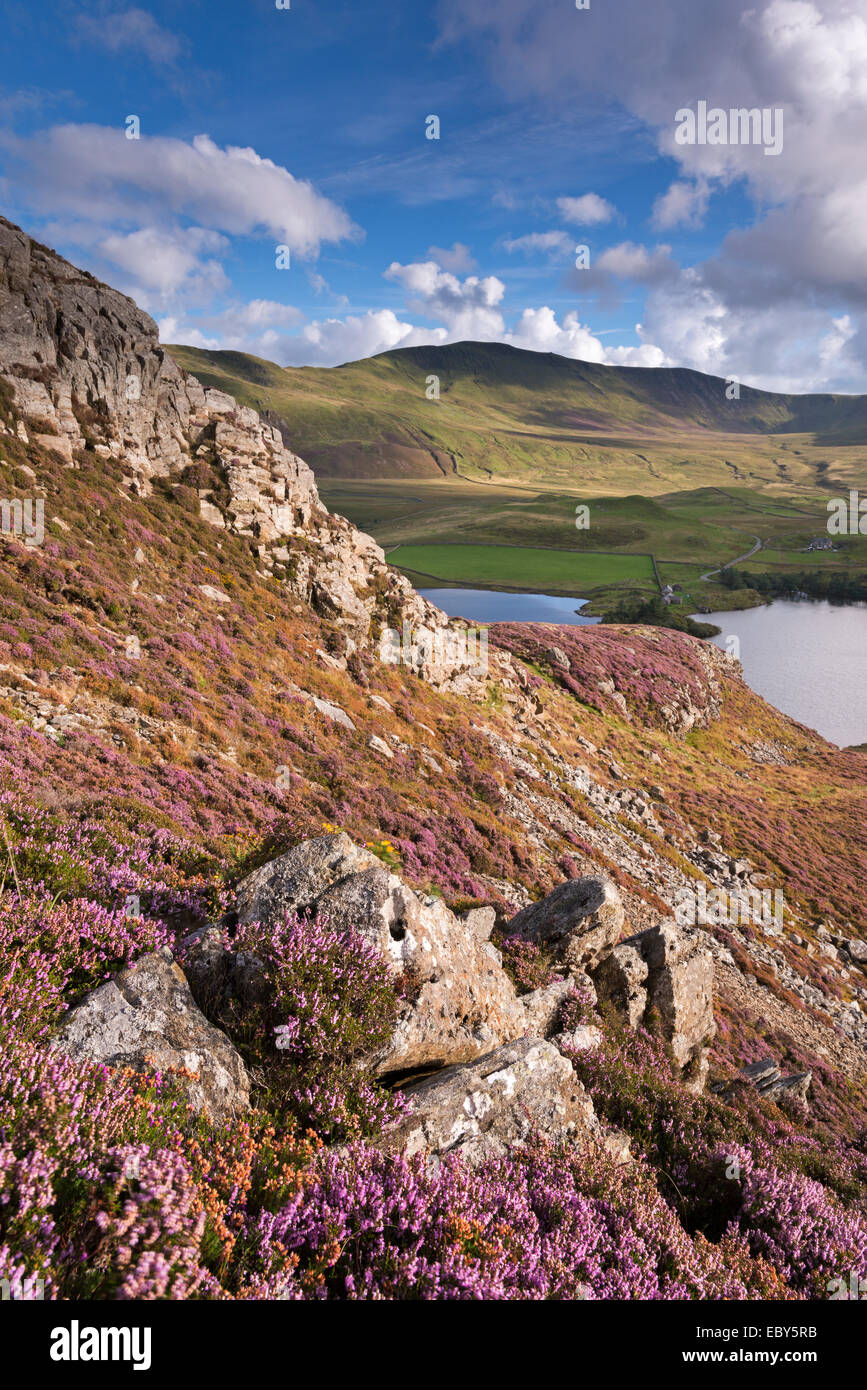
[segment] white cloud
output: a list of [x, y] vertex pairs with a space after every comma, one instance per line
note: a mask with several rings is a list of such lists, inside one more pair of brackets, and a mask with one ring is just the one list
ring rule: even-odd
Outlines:
[[644, 246], [627, 241], [606, 249], [595, 261], [596, 269], [614, 276], [647, 284], [656, 282], [677, 272], [670, 254], [671, 246], [659, 245], [651, 251]]
[[219, 335], [209, 338], [195, 325], [176, 315], [170, 315], [157, 320], [160, 340], [163, 344], [173, 344], [197, 347], [206, 350], [219, 350], [230, 346]]
[[303, 321], [303, 313], [292, 304], [283, 304], [273, 299], [252, 299], [247, 304], [232, 304], [214, 314], [201, 314], [192, 321], [172, 314], [158, 321], [161, 342], [188, 342], [194, 347], [230, 347], [238, 352], [252, 352], [258, 357], [272, 357], [281, 349], [286, 328], [294, 328]]
[[457, 274], [462, 272], [467, 273], [476, 268], [476, 262], [470, 253], [469, 247], [462, 243], [456, 241], [449, 249], [432, 246], [428, 247], [428, 256], [446, 270]]
[[571, 250], [574, 240], [569, 234], [561, 230], [554, 230], [544, 233], [531, 233], [504, 242], [505, 249], [510, 253], [517, 251], [531, 254], [537, 252], [552, 254], [566, 254]]
[[247, 303], [221, 311], [219, 321], [225, 325], [231, 325], [239, 334], [248, 329], [266, 326], [297, 324], [303, 317], [301, 311], [295, 307], [281, 302], [262, 299], [256, 299]]
[[217, 256], [227, 251], [230, 242], [221, 234], [198, 227], [160, 228], [149, 226], [127, 233], [110, 233], [94, 241], [95, 249], [102, 259], [126, 272], [133, 296], [146, 307], [150, 307], [154, 294], [158, 300], [182, 296], [206, 300], [228, 287], [228, 280]]
[[[716, 254], [691, 269], [667, 268], [651, 286], [642, 331], [678, 362], [783, 389], [863, 389], [867, 358], [867, 93], [867, 14], [859, 0], [745, 0], [733, 5], [709, 6], [690, 0], [666, 0], [665, 6], [648, 6], [645, 0], [624, 0], [616, 7], [593, 7], [593, 26], [564, 24], [559, 7], [539, 6], [538, 0], [498, 0], [497, 5], [479, 5], [476, 0], [442, 0], [443, 36], [450, 41], [478, 40], [488, 49], [492, 71], [513, 98], [533, 94], [547, 102], [598, 99], [625, 108], [655, 132], [659, 151], [677, 162], [681, 175], [656, 202], [651, 219], [657, 229], [701, 226], [709, 197], [738, 183], [756, 205], [755, 222], [730, 233]], [[675, 113], [700, 101], [725, 109], [781, 109], [784, 117], [782, 153], [768, 158], [762, 145], [677, 145]], [[849, 316], [845, 335], [838, 325]]]
[[580, 324], [575, 313], [565, 315], [562, 326], [558, 324], [553, 310], [547, 306], [537, 308], [525, 308], [513, 332], [506, 334], [505, 339], [514, 346], [536, 351], [550, 352], [594, 362], [604, 362], [605, 350], [600, 340], [593, 335], [590, 329]]
[[207, 135], [198, 135], [190, 143], [173, 137], [148, 136], [145, 131], [139, 140], [126, 139], [125, 129], [91, 125], [64, 125], [23, 138], [3, 132], [0, 141], [20, 169], [19, 190], [34, 209], [56, 216], [63, 213], [108, 227], [116, 224], [148, 225], [161, 220], [189, 218], [201, 226], [232, 235], [268, 237], [303, 256], [315, 256], [323, 242], [335, 242], [358, 236], [358, 230], [340, 207], [317, 192], [308, 181], [296, 179], [289, 171], [248, 147], [220, 147]]
[[607, 348], [589, 327], [581, 324], [575, 312], [566, 313], [560, 325], [553, 310], [548, 305], [537, 309], [528, 308], [524, 310], [514, 331], [506, 334], [504, 340], [514, 346], [536, 351], [556, 353], [563, 356], [596, 363], [641, 366], [656, 366], [669, 365], [664, 353], [652, 344], [625, 347]]
[[461, 282], [455, 275], [444, 271], [433, 260], [405, 265], [393, 261], [384, 276], [402, 284], [407, 293], [407, 308], [411, 311], [444, 323], [450, 339], [496, 339], [504, 330], [503, 318], [496, 307], [501, 301], [505, 292], [505, 284], [495, 276], [482, 277], [470, 276]]
[[608, 223], [617, 215], [617, 209], [609, 201], [591, 192], [579, 197], [561, 197], [557, 199], [557, 206], [564, 220], [571, 223], [587, 226]]
[[419, 329], [410, 323], [402, 321], [388, 308], [342, 319], [329, 319], [309, 324], [294, 338], [284, 340], [282, 361], [287, 365], [333, 365], [366, 357], [395, 348], [447, 341], [447, 335], [444, 329]]
[[812, 304], [778, 303], [756, 315], [749, 301], [733, 306], [707, 283], [702, 267], [684, 270], [679, 277], [653, 288], [648, 296], [638, 336], [646, 343], [657, 345], [671, 362], [722, 377], [736, 376], [742, 381], [767, 390], [787, 392], [863, 391], [864, 369], [857, 359], [857, 328], [851, 315], [838, 316]]
[[160, 25], [148, 12], [133, 6], [128, 10], [107, 12], [103, 8], [98, 15], [81, 14], [76, 17], [75, 26], [77, 33], [91, 44], [115, 53], [128, 49], [144, 56], [157, 65], [171, 65], [184, 50], [185, 44], [174, 34]]
[[652, 225], [659, 230], [664, 230], [678, 226], [695, 228], [703, 225], [710, 196], [710, 189], [706, 180], [701, 178], [695, 181], [676, 181], [671, 184], [666, 192], [655, 201], [652, 216]]
[[[67, 251], [104, 279], [125, 291], [151, 313], [182, 312], [195, 306], [206, 308], [230, 288], [223, 263], [232, 251], [232, 237], [245, 236], [272, 242], [264, 252], [264, 265], [276, 267], [276, 247], [289, 246], [292, 256], [314, 258], [323, 243], [358, 237], [358, 230], [339, 206], [277, 164], [248, 148], [218, 146], [205, 134], [189, 143], [169, 136], [128, 140], [124, 129], [67, 124], [24, 138], [0, 132], [0, 141], [18, 167], [17, 196], [37, 212], [47, 211], [53, 219], [43, 233], [63, 247], [86, 251], [84, 258]], [[239, 338], [244, 326], [223, 324], [218, 330]]]
[[195, 320], [188, 320], [176, 315], [168, 315], [158, 321], [161, 341], [186, 344], [209, 349], [229, 349], [248, 352], [273, 360], [282, 352], [287, 329], [295, 327], [303, 321], [303, 314], [296, 307], [276, 301], [257, 299], [244, 304], [232, 304], [216, 313], [198, 315]]

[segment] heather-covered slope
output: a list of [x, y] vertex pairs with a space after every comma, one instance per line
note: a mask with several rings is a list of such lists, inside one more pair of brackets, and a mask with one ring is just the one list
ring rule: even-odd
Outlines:
[[[757, 698], [719, 650], [673, 632], [643, 628], [565, 629], [499, 625], [491, 631], [487, 670], [380, 659], [383, 622], [445, 628], [356, 531], [320, 507], [302, 462], [232, 402], [201, 396], [199, 424], [178, 429], [176, 457], [163, 459], [162, 391], [132, 444], [102, 385], [127, 368], [94, 355], [52, 358], [21, 330], [20, 311], [68, 273], [40, 251], [39, 294], [13, 282], [0, 314], [17, 305], [16, 360], [0, 367], [0, 496], [44, 502], [44, 537], [0, 536], [0, 1028], [6, 1062], [0, 1088], [0, 1278], [45, 1281], [46, 1297], [377, 1297], [522, 1298], [827, 1297], [829, 1280], [866, 1269], [864, 963], [865, 755], [837, 751]], [[535, 1122], [521, 1149], [509, 1144], [521, 1117], [503, 1112], [481, 1155], [426, 1161], [437, 1131], [415, 1067], [398, 1068], [395, 1038], [428, 1058], [443, 1114], [465, 1083], [456, 1068], [513, 1047], [494, 1073], [527, 1080], [521, 1009], [530, 1043], [563, 1091], [528, 1094]], [[784, 921], [698, 925], [682, 961], [651, 958], [684, 891], [752, 885], [785, 893]], [[601, 880], [619, 909], [580, 965], [546, 933], [515, 930], [515, 913], [568, 886]], [[712, 970], [715, 1023], [708, 1087], [688, 1089], [678, 1035], [695, 965]], [[442, 1000], [436, 966], [408, 943], [418, 921], [442, 933], [463, 1010], [434, 1061], [429, 1019]], [[117, 1041], [116, 1025], [154, 1027], [147, 991], [165, 990], [198, 1034], [161, 1036], [161, 1067]], [[248, 876], [288, 852], [320, 866], [251, 909]], [[619, 1005], [620, 976], [645, 954], [649, 973], [636, 989], [674, 982], [670, 1017], [644, 999], [639, 1022]], [[808, 1094], [760, 1091], [739, 1070], [768, 1056]], [[235, 1078], [231, 1094], [194, 1043], [221, 1029]], [[49, 429], [32, 413], [27, 360], [56, 412]], [[307, 492], [289, 518], [270, 510], [278, 482]], [[87, 282], [106, 315], [127, 315], [120, 296]], [[426, 1141], [398, 1144], [423, 1113]], [[332, 865], [337, 847], [355, 866], [344, 880]], [[171, 390], [188, 401], [198, 388], [178, 375]]]

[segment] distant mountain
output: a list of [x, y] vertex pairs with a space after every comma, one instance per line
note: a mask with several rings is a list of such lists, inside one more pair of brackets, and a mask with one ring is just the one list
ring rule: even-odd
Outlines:
[[[648, 446], [666, 470], [682, 465], [684, 450], [727, 452], [723, 440], [732, 439], [735, 449], [766, 453], [772, 436], [803, 435], [809, 447], [867, 445], [867, 396], [776, 394], [741, 385], [739, 400], [727, 400], [725, 379], [686, 369], [612, 367], [492, 343], [462, 342], [450, 345], [399, 349], [335, 368], [284, 368], [247, 354], [173, 346], [168, 351], [207, 385], [218, 386], [285, 425], [295, 446], [322, 477], [385, 477], [449, 475], [512, 477], [528, 473], [558, 480], [598, 447], [630, 452]], [[431, 377], [438, 379], [439, 399], [427, 398]], [[720, 477], [731, 481], [730, 465], [718, 458]], [[779, 471], [768, 464], [763, 475], [777, 479]], [[815, 473], [805, 482], [821, 477], [822, 463], [817, 460]], [[668, 470], [665, 481], [681, 482]]]

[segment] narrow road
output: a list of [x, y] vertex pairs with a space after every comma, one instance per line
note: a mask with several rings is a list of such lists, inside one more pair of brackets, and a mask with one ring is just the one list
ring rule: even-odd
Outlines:
[[754, 536], [755, 544], [751, 550], [729, 562], [725, 565], [701, 575], [700, 578], [703, 581], [709, 580], [713, 575], [720, 573], [722, 569], [728, 568], [752, 557], [763, 546], [760, 537]]

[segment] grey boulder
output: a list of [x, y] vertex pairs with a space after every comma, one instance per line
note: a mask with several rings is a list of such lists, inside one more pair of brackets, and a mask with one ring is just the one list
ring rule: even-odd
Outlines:
[[370, 851], [358, 846], [343, 831], [304, 841], [285, 854], [253, 871], [237, 888], [236, 911], [239, 922], [275, 923], [291, 912], [302, 912], [313, 908], [324, 891], [332, 884], [350, 875], [374, 867], [381, 867], [380, 861]]
[[288, 912], [316, 913], [337, 930], [350, 929], [363, 936], [388, 964], [393, 977], [404, 986], [398, 1021], [389, 1044], [368, 1064], [381, 1075], [468, 1061], [528, 1032], [527, 1014], [493, 947], [475, 920], [468, 923], [455, 916], [440, 899], [418, 895], [370, 853], [358, 847], [342, 832], [307, 841], [257, 871], [239, 886], [238, 914], [241, 921], [258, 920], [267, 925], [280, 920]]
[[541, 901], [531, 904], [512, 918], [507, 927], [508, 933], [553, 950], [555, 957], [566, 969], [580, 974], [597, 966], [619, 938], [625, 919], [623, 905], [616, 885], [605, 876], [590, 876], [563, 882]]
[[194, 1002], [186, 978], [166, 947], [144, 957], [86, 996], [71, 1012], [52, 1040], [52, 1046], [76, 1059], [146, 1072], [179, 1073], [193, 1108], [215, 1122], [249, 1108], [249, 1081], [244, 1064], [227, 1037], [204, 1017]]
[[450, 1067], [405, 1088], [404, 1093], [412, 1104], [411, 1114], [379, 1141], [383, 1148], [411, 1153], [426, 1152], [436, 1157], [455, 1152], [474, 1165], [505, 1154], [510, 1147], [524, 1143], [534, 1134], [556, 1141], [582, 1133], [602, 1135], [590, 1099], [569, 1063], [552, 1043], [538, 1038], [524, 1038], [499, 1048], [467, 1065]]
[[622, 941], [593, 974], [600, 999], [610, 1001], [632, 1027], [642, 1025], [664, 1037], [689, 1089], [702, 1090], [708, 1071], [707, 1052], [716, 1030], [713, 1013], [713, 958], [702, 933], [682, 928], [670, 919]]

